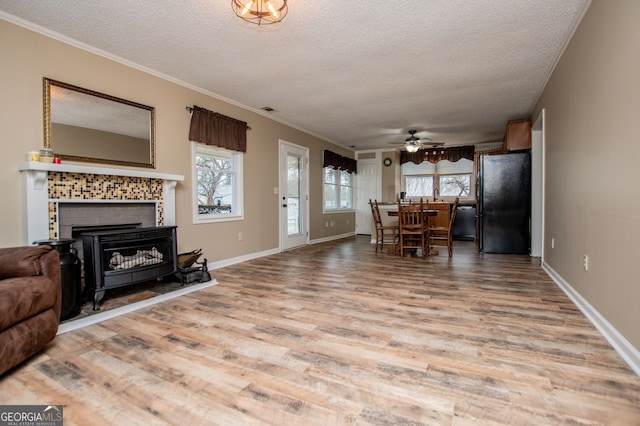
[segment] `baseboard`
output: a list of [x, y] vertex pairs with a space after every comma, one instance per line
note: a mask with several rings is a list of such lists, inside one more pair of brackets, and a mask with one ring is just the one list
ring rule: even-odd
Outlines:
[[253, 253], [233, 258], [225, 259], [220, 261], [214, 262], [209, 262], [207, 265], [209, 270], [217, 269], [228, 266], [259, 258], [275, 254], [280, 253], [279, 248], [272, 249]]
[[611, 345], [636, 374], [640, 376], [640, 352], [626, 339], [584, 298], [549, 265], [543, 262], [542, 267], [552, 279], [575, 304], [588, 319]]
[[144, 308], [178, 297], [209, 287], [219, 283], [214, 279], [207, 282], [196, 284], [164, 294], [116, 308], [110, 310], [60, 324], [57, 334], [62, 334], [82, 328], [87, 326], [96, 324], [109, 319]]
[[309, 243], [311, 246], [311, 244], [315, 244], [327, 242], [331, 241], [345, 238], [350, 237], [356, 235], [355, 232], [350, 232], [348, 233], [326, 237], [318, 239], [311, 240]]
[[[213, 270], [228, 266], [263, 257], [280, 253], [280, 248], [276, 248], [272, 249], [227, 259], [216, 262], [211, 262], [207, 264], [209, 270]], [[344, 238], [354, 236], [354, 232], [348, 233], [309, 241], [309, 245], [321, 243]]]

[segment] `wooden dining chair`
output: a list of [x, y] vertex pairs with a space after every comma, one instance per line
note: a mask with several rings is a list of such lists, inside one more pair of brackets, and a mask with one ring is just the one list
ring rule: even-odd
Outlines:
[[401, 256], [404, 257], [407, 251], [411, 252], [420, 250], [423, 258], [429, 255], [429, 245], [428, 224], [425, 216], [423, 213], [424, 206], [421, 198], [419, 204], [404, 205], [398, 200], [399, 231], [400, 251]]
[[453, 229], [453, 224], [455, 220], [459, 198], [456, 197], [451, 209], [448, 222], [446, 226], [431, 226], [429, 229], [429, 246], [447, 246], [449, 257], [452, 257], [453, 251], [452, 235]]
[[399, 229], [398, 225], [383, 225], [378, 205], [377, 200], [372, 201], [369, 198], [369, 203], [371, 207], [372, 217], [374, 222], [376, 235], [375, 252], [380, 248], [381, 253], [385, 244], [393, 244], [394, 252], [399, 240]]

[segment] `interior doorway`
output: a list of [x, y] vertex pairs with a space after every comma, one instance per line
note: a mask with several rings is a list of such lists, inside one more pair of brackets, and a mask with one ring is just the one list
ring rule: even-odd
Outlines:
[[377, 158], [358, 160], [358, 167], [356, 189], [356, 223], [355, 230], [356, 234], [370, 235], [372, 221], [371, 210], [368, 203], [370, 198], [372, 200], [380, 198], [379, 169], [379, 164]]
[[532, 124], [532, 137], [531, 158], [532, 164], [531, 223], [531, 256], [540, 257], [544, 262], [544, 181], [545, 169], [544, 165], [545, 139], [545, 109], [543, 108]]

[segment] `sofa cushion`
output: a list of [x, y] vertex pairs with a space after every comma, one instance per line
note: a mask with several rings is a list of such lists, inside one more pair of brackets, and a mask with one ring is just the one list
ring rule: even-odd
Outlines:
[[44, 254], [51, 251], [51, 247], [46, 244], [41, 246], [29, 246], [10, 248], [4, 248], [0, 250], [0, 279], [40, 275], [42, 272], [40, 267], [39, 258]]
[[51, 285], [51, 281], [48, 277], [42, 276], [34, 276], [27, 278], [11, 278], [0, 281], [0, 312], [4, 313], [0, 317], [0, 331], [17, 323], [38, 314], [47, 309], [52, 308], [58, 298], [56, 292], [58, 290], [56, 286]]

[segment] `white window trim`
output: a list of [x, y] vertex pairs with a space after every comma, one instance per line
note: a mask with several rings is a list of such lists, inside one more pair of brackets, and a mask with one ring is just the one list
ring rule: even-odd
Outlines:
[[[340, 208], [339, 204], [340, 199], [338, 197], [338, 207], [334, 209], [327, 209], [324, 197], [324, 187], [325, 183], [324, 180], [324, 176], [325, 168], [332, 168], [330, 167], [323, 167], [322, 169], [323, 201], [322, 203], [323, 207], [323, 214], [346, 213], [353, 212], [357, 211], [355, 209], [354, 190], [355, 192], [355, 180], [353, 174], [351, 177], [351, 198], [352, 196], [351, 204], [352, 208]], [[342, 185], [335, 185], [338, 189], [339, 194], [339, 189]], [[332, 170], [336, 171], [343, 172], [340, 170], [334, 169]]]
[[[244, 202], [243, 167], [243, 153], [233, 151], [229, 151], [219, 147], [212, 147], [200, 144], [196, 142], [192, 142], [192, 147], [191, 165], [192, 167], [192, 200], [193, 224], [200, 224], [226, 222], [239, 221], [244, 220]], [[223, 151], [230, 152], [234, 163], [235, 177], [235, 186], [234, 190], [235, 194], [234, 200], [235, 202], [235, 213], [227, 215], [222, 215], [218, 216], [212, 215], [202, 215], [198, 214], [198, 190], [197, 185], [198, 183], [196, 165], [196, 157], [197, 153], [213, 154], [217, 151]]]

